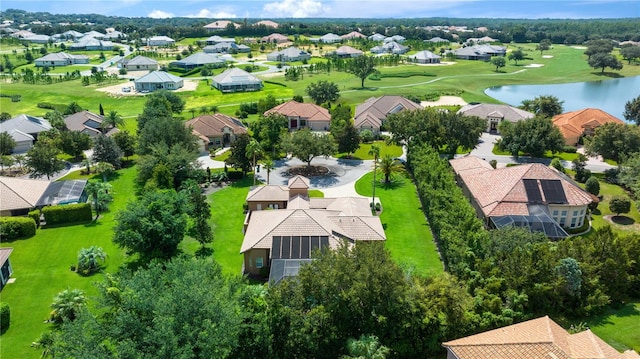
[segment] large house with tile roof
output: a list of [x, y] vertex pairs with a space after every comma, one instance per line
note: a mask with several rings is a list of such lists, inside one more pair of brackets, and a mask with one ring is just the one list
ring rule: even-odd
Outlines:
[[89, 64], [89, 58], [84, 55], [80, 55], [70, 54], [63, 52], [58, 52], [56, 53], [50, 53], [34, 61], [36, 67], [46, 67], [64, 66], [78, 64]]
[[342, 244], [353, 245], [361, 241], [383, 241], [387, 238], [379, 218], [371, 214], [368, 198], [353, 197], [335, 198], [310, 198], [308, 194], [310, 183], [308, 177], [296, 176], [289, 180], [287, 186], [275, 185], [258, 186], [251, 189], [246, 197], [249, 210], [244, 223], [244, 238], [240, 252], [244, 255], [243, 273], [258, 275], [263, 267], [268, 267], [270, 271], [269, 278], [271, 282], [277, 282], [287, 277], [297, 275], [300, 266], [310, 262], [312, 251], [325, 248], [334, 249]]
[[552, 120], [554, 125], [558, 127], [565, 140], [565, 144], [571, 146], [576, 146], [583, 135], [589, 136], [594, 134], [595, 129], [607, 123], [625, 124], [623, 121], [602, 110], [593, 108], [587, 108], [581, 110], [569, 112], [554, 116]]
[[269, 61], [288, 62], [310, 60], [311, 56], [308, 52], [301, 50], [296, 47], [289, 47], [282, 50], [275, 51], [267, 55], [267, 60]]
[[271, 34], [260, 38], [260, 42], [273, 43], [283, 43], [288, 42], [290, 41], [288, 37], [284, 35], [277, 33], [273, 33]]
[[556, 239], [568, 237], [565, 229], [576, 229], [588, 224], [588, 205], [597, 200], [594, 196], [585, 191], [568, 177], [554, 169], [539, 163], [534, 163], [495, 169], [485, 160], [474, 156], [467, 156], [449, 161], [455, 173], [458, 184], [469, 199], [478, 216], [483, 219], [486, 226], [490, 228], [501, 228], [507, 226], [527, 227], [533, 232], [543, 232], [547, 237]]
[[52, 129], [51, 124], [46, 119], [24, 114], [19, 115], [0, 123], [0, 132], [6, 132], [15, 140], [16, 144], [13, 150], [14, 153], [18, 153], [27, 152], [37, 140], [39, 134]]
[[547, 316], [493, 330], [446, 342], [442, 344], [447, 350], [447, 359], [473, 359], [482, 358], [503, 359], [526, 358], [573, 359], [640, 359], [640, 355], [631, 349], [620, 353], [593, 333], [590, 329], [577, 333], [571, 334], [561, 327]]
[[257, 77], [239, 68], [232, 68], [226, 70], [222, 73], [212, 78], [212, 82], [211, 86], [219, 90], [224, 93], [231, 92], [239, 92], [258, 91], [263, 88], [263, 82]]
[[175, 90], [183, 87], [184, 83], [183, 79], [179, 77], [163, 71], [153, 71], [133, 81], [137, 92], [148, 92], [162, 89], [171, 90]]
[[226, 30], [227, 26], [229, 26], [229, 24], [233, 24], [233, 25], [236, 29], [241, 27], [241, 25], [237, 23], [227, 20], [217, 20], [215, 21], [203, 26], [207, 31], [213, 32], [218, 31], [222, 31]]
[[129, 71], [154, 71], [159, 69], [159, 65], [157, 61], [141, 55], [138, 55], [133, 58], [129, 59], [125, 58], [121, 59], [117, 64], [118, 68], [123, 68]]
[[329, 112], [326, 108], [310, 103], [302, 103], [292, 100], [281, 104], [265, 112], [264, 115], [267, 116], [273, 113], [277, 113], [286, 117], [288, 121], [288, 130], [297, 130], [307, 128], [309, 128], [313, 131], [329, 131], [331, 120], [331, 116]]
[[226, 61], [218, 56], [210, 53], [198, 52], [191, 55], [180, 60], [174, 61], [170, 63], [170, 67], [179, 67], [188, 70], [207, 65], [212, 67], [219, 68], [225, 65]]
[[354, 125], [359, 131], [366, 130], [370, 130], [375, 135], [379, 134], [384, 123], [389, 115], [407, 110], [410, 111], [423, 109], [422, 106], [401, 96], [393, 95], [385, 95], [377, 98], [375, 97], [370, 98], [356, 107], [354, 118]]
[[273, 28], [278, 28], [279, 26], [279, 24], [273, 21], [269, 20], [262, 20], [253, 24], [254, 27], [263, 26]]
[[68, 130], [87, 134], [91, 137], [94, 138], [102, 134], [106, 130], [105, 136], [111, 136], [119, 131], [117, 128], [109, 128], [105, 129], [101, 128], [104, 117], [86, 110], [68, 116], [63, 119]]
[[347, 34], [341, 35], [341, 38], [345, 40], [359, 39], [363, 39], [367, 38], [366, 36], [361, 33], [357, 31], [353, 31]]
[[338, 57], [345, 58], [349, 58], [358, 57], [363, 55], [363, 51], [354, 48], [350, 46], [344, 45], [339, 47], [334, 51], [330, 52], [327, 53], [327, 56], [332, 56], [334, 55]]
[[424, 50], [410, 56], [407, 57], [416, 63], [427, 64], [440, 63], [441, 56], [435, 54], [430, 51], [426, 50]]
[[481, 103], [479, 104], [471, 104], [463, 106], [457, 113], [467, 116], [475, 116], [486, 120], [487, 122], [486, 132], [495, 133], [499, 133], [498, 128], [500, 123], [504, 121], [515, 122], [535, 117], [535, 114], [512, 106], [496, 104]]
[[220, 113], [214, 114], [207, 114], [197, 117], [185, 122], [185, 126], [192, 128], [192, 132], [199, 140], [199, 150], [203, 153], [209, 151], [209, 148], [217, 148], [226, 147], [233, 143], [239, 135], [248, 134], [247, 129], [240, 120]]

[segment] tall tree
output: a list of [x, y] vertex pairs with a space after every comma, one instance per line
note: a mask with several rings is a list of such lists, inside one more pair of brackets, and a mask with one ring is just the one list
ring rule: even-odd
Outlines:
[[636, 98], [629, 101], [625, 104], [625, 110], [623, 114], [626, 120], [635, 122], [640, 127], [640, 96], [636, 97]]
[[126, 248], [128, 253], [136, 253], [143, 259], [161, 258], [168, 259], [174, 256], [177, 252], [179, 243], [184, 239], [187, 223], [187, 205], [185, 196], [173, 190], [165, 190], [161, 191], [149, 191], [144, 193], [142, 197], [135, 201], [129, 202], [126, 208], [116, 213], [116, 225], [114, 231], [113, 242], [121, 248]]
[[256, 179], [256, 172], [257, 160], [263, 155], [263, 150], [259, 142], [252, 138], [247, 145], [245, 151], [246, 149], [246, 156], [252, 159], [252, 168], [254, 173], [253, 178], [253, 184], [255, 187]]
[[52, 127], [57, 129], [61, 131], [63, 131], [67, 129], [66, 125], [64, 121], [64, 115], [60, 112], [57, 110], [47, 112], [44, 116], [44, 118], [48, 120]]
[[622, 55], [623, 59], [627, 60], [630, 66], [631, 62], [636, 60], [636, 59], [640, 58], [640, 46], [634, 45], [629, 45], [627, 46], [623, 46], [620, 50], [620, 54]]
[[64, 112], [65, 115], [71, 115], [80, 112], [84, 110], [77, 102], [73, 102], [69, 103]]
[[116, 110], [111, 110], [106, 116], [105, 115], [101, 124], [101, 129], [103, 133], [105, 133], [112, 129], [124, 126], [125, 124], [124, 120]]
[[283, 146], [286, 151], [307, 164], [308, 168], [311, 166], [311, 162], [315, 157], [320, 156], [328, 157], [335, 153], [336, 147], [335, 142], [330, 134], [316, 134], [307, 128], [302, 130], [294, 132], [286, 136], [283, 142]]
[[13, 151], [16, 146], [16, 143], [12, 136], [7, 132], [0, 132], [0, 155], [10, 155]]
[[98, 135], [94, 140], [94, 145], [93, 160], [96, 162], [106, 162], [111, 164], [115, 169], [119, 169], [121, 165], [121, 161], [123, 156], [123, 153], [113, 138], [103, 135]]
[[614, 55], [606, 53], [595, 53], [589, 58], [588, 62], [589, 66], [595, 69], [601, 68], [601, 73], [604, 73], [604, 70], [608, 67], [614, 70], [621, 70], [623, 67], [623, 65]]
[[305, 91], [317, 105], [334, 102], [340, 97], [338, 85], [332, 82], [321, 80], [310, 84], [306, 87]]
[[209, 223], [211, 216], [210, 207], [206, 197], [202, 192], [199, 185], [195, 181], [191, 180], [183, 184], [183, 190], [188, 200], [187, 212], [191, 218], [191, 220], [188, 224], [186, 234], [194, 238], [201, 244], [202, 248], [208, 243], [212, 242], [214, 238], [213, 231]]
[[275, 166], [274, 161], [269, 158], [268, 158], [262, 162], [262, 165], [265, 170], [267, 174], [267, 185], [271, 184], [270, 183], [270, 174], [275, 168]]
[[266, 116], [261, 116], [255, 121], [250, 124], [250, 127], [253, 132], [254, 136], [260, 143], [263, 148], [272, 152], [272, 157], [275, 158], [280, 146], [280, 140], [283, 134], [287, 133], [288, 121], [286, 117], [277, 113], [272, 113]]
[[123, 154], [127, 158], [135, 154], [136, 146], [137, 142], [136, 141], [136, 137], [127, 130], [119, 131], [113, 134], [112, 137], [116, 143], [117, 146], [122, 150]]
[[550, 118], [535, 118], [519, 121], [515, 123], [505, 121], [500, 124], [499, 129], [502, 135], [502, 139], [497, 145], [503, 150], [509, 151], [514, 156], [518, 156], [520, 151], [533, 157], [542, 157], [546, 151], [557, 152], [561, 151], [564, 145], [564, 139], [558, 128], [552, 122]]
[[25, 163], [26, 167], [29, 168], [29, 176], [33, 178], [37, 178], [42, 176], [46, 176], [48, 180], [49, 178], [66, 167], [63, 161], [57, 158], [59, 150], [51, 146], [45, 144], [37, 143], [27, 153], [27, 159]]
[[541, 117], [550, 118], [563, 112], [563, 106], [564, 101], [560, 101], [556, 96], [550, 95], [540, 95], [531, 100], [523, 100], [520, 107], [522, 109], [534, 113], [536, 116]]
[[331, 134], [337, 143], [337, 152], [346, 153], [350, 156], [354, 152], [360, 147], [361, 138], [351, 119], [343, 120], [333, 120], [330, 129]]
[[613, 123], [607, 123], [595, 129], [593, 136], [585, 138], [585, 147], [587, 155], [600, 155], [605, 159], [612, 159], [619, 162], [624, 160], [637, 152], [640, 147], [640, 127], [623, 124]]
[[609, 208], [611, 212], [618, 216], [622, 213], [626, 213], [630, 212], [631, 206], [631, 202], [627, 197], [621, 196], [615, 196], [610, 200], [609, 204]]
[[103, 180], [103, 182], [93, 181], [88, 181], [85, 188], [87, 193], [91, 198], [93, 203], [93, 207], [96, 214], [94, 221], [97, 221], [101, 212], [108, 210], [108, 206], [113, 198], [110, 192], [112, 186]]
[[599, 39], [595, 40], [591, 40], [587, 42], [587, 48], [584, 53], [588, 57], [589, 61], [593, 55], [600, 53], [606, 54], [610, 54], [613, 50], [613, 41], [606, 39]]
[[491, 59], [491, 64], [495, 66], [496, 67], [495, 71], [498, 72], [499, 69], [506, 66], [506, 61], [504, 57], [502, 56], [497, 56]]
[[513, 60], [517, 66], [518, 61], [524, 60], [525, 56], [524, 52], [520, 49], [516, 49], [509, 54], [508, 57], [509, 60]]
[[390, 179], [392, 175], [396, 173], [400, 173], [404, 172], [404, 168], [402, 164], [391, 155], [389, 154], [385, 154], [380, 158], [378, 160], [378, 166], [377, 164], [378, 169], [383, 175], [386, 183], [390, 183]]
[[83, 155], [83, 151], [90, 149], [92, 145], [92, 141], [90, 136], [88, 134], [76, 131], [61, 131], [59, 134], [59, 138], [60, 148], [63, 152], [71, 156], [75, 159], [80, 159]]
[[385, 359], [390, 353], [390, 349], [381, 344], [375, 335], [362, 335], [358, 340], [350, 338], [347, 342], [347, 350], [350, 355], [343, 358], [348, 359]]
[[374, 158], [373, 184], [372, 185], [372, 202], [371, 202], [373, 207], [371, 209], [373, 214], [374, 213], [375, 215], [374, 207], [375, 209], [375, 195], [376, 181], [377, 167], [380, 155], [380, 147], [377, 145], [371, 145], [371, 147], [368, 153], [368, 154], [373, 156]]
[[237, 169], [241, 169], [244, 175], [251, 167], [252, 163], [250, 157], [247, 157], [247, 153], [246, 149], [251, 139], [248, 135], [244, 134], [244, 135], [237, 136], [236, 140], [231, 144], [230, 153], [229, 157], [225, 160], [225, 164]]
[[361, 87], [364, 88], [364, 83], [366, 78], [377, 71], [375, 67], [375, 58], [371, 56], [365, 55], [350, 59], [347, 63], [347, 72], [351, 73], [361, 79]]
[[544, 39], [540, 41], [541, 42], [537, 45], [536, 49], [539, 50], [541, 55], [542, 55], [543, 51], [546, 51], [550, 49], [551, 45], [552, 44], [550, 39]]

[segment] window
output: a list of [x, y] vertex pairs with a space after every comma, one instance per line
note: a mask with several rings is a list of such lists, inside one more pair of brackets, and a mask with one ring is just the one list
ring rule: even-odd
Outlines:
[[270, 204], [267, 206], [271, 209], [279, 209], [279, 205], [277, 203], [275, 204]]
[[570, 227], [572, 228], [576, 227], [577, 217], [573, 217], [571, 221], [571, 223]]
[[559, 224], [564, 227], [564, 226], [566, 222], [566, 217], [561, 217], [560, 220]]
[[585, 211], [583, 208], [580, 212], [580, 215], [583, 216], [585, 212]]
[[556, 217], [557, 217], [559, 213], [558, 210], [554, 210], [553, 212], [553, 216]]
[[257, 258], [256, 259], [256, 268], [258, 268], [258, 269], [263, 267], [263, 257], [259, 257]]
[[576, 210], [574, 211], [573, 212], [573, 217], [577, 217], [578, 215], [578, 211]]
[[307, 120], [303, 119], [300, 119], [300, 126], [302, 127], [307, 125]]

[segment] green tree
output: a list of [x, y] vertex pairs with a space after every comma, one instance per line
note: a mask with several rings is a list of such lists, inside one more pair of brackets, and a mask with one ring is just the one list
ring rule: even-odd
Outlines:
[[505, 67], [506, 65], [506, 61], [504, 57], [502, 56], [496, 56], [491, 59], [491, 64], [496, 67], [495, 71], [498, 72], [500, 68]]
[[20, 169], [20, 173], [23, 173], [24, 169], [23, 166], [26, 162], [27, 157], [23, 154], [18, 154], [13, 156], [15, 163], [17, 163]]
[[520, 108], [526, 111], [533, 112], [536, 116], [550, 118], [563, 112], [563, 106], [564, 101], [560, 101], [556, 96], [550, 95], [541, 95], [531, 100], [523, 100]]
[[110, 164], [116, 169], [120, 169], [123, 153], [113, 138], [104, 135], [100, 135], [94, 138], [94, 142], [93, 159], [96, 163], [101, 162], [105, 162]]
[[160, 143], [151, 147], [149, 154], [141, 156], [136, 162], [138, 169], [138, 175], [136, 181], [141, 187], [146, 186], [149, 181], [161, 182], [168, 186], [169, 184], [167, 175], [173, 178], [173, 184], [172, 188], [176, 189], [180, 188], [183, 183], [190, 179], [204, 178], [204, 172], [196, 162], [197, 154], [181, 145], [177, 144], [170, 147], [163, 143]]
[[51, 305], [52, 310], [51, 314], [51, 318], [55, 323], [60, 324], [64, 321], [72, 321], [76, 319], [81, 310], [85, 307], [87, 300], [84, 291], [77, 289], [66, 289], [56, 295], [52, 304]]
[[254, 172], [253, 179], [253, 184], [255, 187], [256, 179], [256, 171], [257, 161], [263, 154], [263, 150], [259, 142], [252, 138], [247, 145], [245, 149], [247, 157], [252, 159], [252, 168]]
[[359, 149], [361, 140], [360, 134], [350, 119], [344, 120], [332, 120], [332, 124], [330, 130], [331, 134], [337, 143], [337, 152], [346, 153], [350, 156], [354, 152]]
[[[640, 199], [640, 153], [636, 153], [628, 158], [625, 162], [621, 164], [619, 173], [618, 178], [619, 182], [632, 191], [637, 199]], [[640, 209], [640, 206], [637, 207]]]
[[13, 151], [16, 146], [16, 143], [12, 136], [7, 132], [1, 132], [0, 135], [0, 155], [10, 155]]
[[371, 145], [371, 147], [369, 151], [368, 150], [368, 154], [373, 156], [374, 158], [374, 169], [373, 173], [372, 196], [372, 213], [377, 213], [374, 211], [375, 201], [375, 194], [376, 182], [377, 166], [379, 161], [380, 153], [380, 147], [377, 145]]
[[640, 58], [640, 46], [634, 45], [630, 45], [628, 46], [623, 46], [620, 50], [620, 54], [622, 55], [623, 59], [627, 60], [629, 65], [630, 65], [632, 61], [634, 61], [639, 58]]
[[335, 153], [337, 148], [335, 142], [330, 134], [318, 134], [312, 133], [310, 129], [307, 128], [302, 130], [294, 132], [284, 137], [283, 146], [286, 152], [290, 153], [295, 157], [306, 163], [309, 168], [313, 159], [318, 156], [323, 156], [327, 157]]
[[255, 121], [250, 124], [250, 127], [253, 132], [254, 136], [260, 143], [264, 149], [271, 150], [273, 158], [275, 158], [280, 146], [280, 140], [283, 134], [287, 133], [288, 121], [286, 117], [277, 113], [272, 113], [266, 116], [261, 116]]
[[269, 94], [264, 98], [260, 99], [257, 104], [257, 110], [259, 114], [262, 114], [272, 108], [278, 105], [278, 101], [276, 99], [273, 94]]
[[580, 296], [582, 285], [582, 272], [579, 264], [574, 258], [563, 258], [555, 269], [561, 283], [560, 285], [564, 292], [570, 296], [575, 297]]
[[103, 249], [97, 246], [92, 246], [87, 248], [83, 248], [78, 252], [77, 261], [78, 259], [77, 271], [85, 275], [91, 274], [100, 270], [102, 265], [105, 261], [107, 256]]
[[275, 169], [275, 165], [272, 159], [266, 158], [268, 159], [263, 160], [262, 165], [265, 170], [266, 170], [267, 176], [267, 185], [271, 184], [270, 183], [270, 173]]
[[146, 122], [144, 127], [138, 132], [137, 141], [138, 145], [137, 152], [140, 155], [147, 155], [153, 152], [154, 147], [161, 145], [171, 148], [176, 145], [180, 146], [193, 154], [194, 160], [197, 158], [197, 138], [192, 132], [191, 128], [185, 126], [182, 120], [168, 116], [161, 117], [150, 119]]
[[57, 110], [52, 110], [54, 111], [50, 111], [45, 114], [44, 118], [48, 120], [52, 126], [53, 127], [61, 131], [63, 131], [67, 129], [66, 125], [64, 121], [64, 115], [60, 112]]
[[103, 182], [93, 181], [88, 181], [85, 189], [87, 193], [91, 198], [93, 203], [93, 207], [96, 214], [94, 221], [97, 221], [101, 212], [104, 212], [108, 210], [108, 205], [113, 199], [111, 191], [111, 185], [105, 182], [103, 177]]
[[618, 162], [622, 161], [638, 151], [640, 147], [640, 127], [623, 124], [613, 123], [607, 123], [595, 129], [593, 136], [585, 138], [585, 147], [587, 155], [600, 155], [605, 159], [612, 159]]
[[623, 65], [614, 55], [606, 53], [596, 53], [591, 56], [588, 61], [589, 66], [595, 69], [601, 68], [601, 73], [604, 73], [605, 68], [608, 67], [614, 70], [621, 70], [623, 67]]
[[404, 168], [402, 164], [391, 155], [389, 154], [385, 154], [376, 161], [378, 162], [377, 167], [379, 171], [383, 174], [385, 183], [390, 183], [390, 179], [393, 174], [400, 173], [404, 172]]
[[509, 60], [513, 60], [517, 66], [518, 61], [524, 60], [525, 56], [524, 52], [520, 49], [516, 49], [509, 54], [508, 57]]
[[76, 131], [62, 131], [59, 135], [60, 145], [60, 149], [65, 153], [71, 156], [75, 159], [80, 159], [83, 155], [83, 151], [90, 149], [92, 145], [92, 141], [90, 136], [88, 134]]
[[347, 341], [347, 350], [350, 355], [343, 358], [347, 359], [385, 359], [390, 353], [389, 348], [381, 345], [378, 339], [375, 335], [363, 335], [358, 340], [351, 338]]
[[212, 229], [209, 223], [211, 217], [210, 206], [205, 195], [202, 192], [198, 184], [195, 181], [191, 180], [183, 184], [183, 190], [188, 200], [187, 212], [191, 218], [191, 220], [188, 225], [186, 233], [193, 238], [195, 238], [202, 246], [213, 241], [214, 237]]
[[631, 202], [627, 197], [623, 196], [615, 196], [610, 200], [609, 205], [609, 210], [613, 213], [615, 213], [617, 217], [618, 216], [622, 213], [627, 213], [630, 211], [631, 207]]
[[503, 139], [497, 143], [501, 149], [509, 151], [514, 156], [518, 156], [521, 151], [533, 157], [542, 157], [546, 151], [556, 152], [560, 152], [564, 145], [564, 139], [558, 128], [552, 122], [550, 118], [535, 118], [523, 120], [515, 123], [504, 121], [498, 126]]
[[585, 50], [584, 54], [587, 55], [589, 60], [591, 59], [593, 55], [600, 53], [605, 54], [610, 54], [613, 50], [613, 41], [606, 39], [600, 39], [596, 40], [591, 40], [587, 42], [587, 50]]
[[361, 87], [364, 88], [364, 82], [367, 77], [377, 71], [375, 67], [375, 58], [371, 56], [364, 55], [354, 58], [350, 59], [347, 63], [346, 72], [351, 73], [360, 78], [361, 82]]
[[636, 98], [629, 101], [625, 104], [625, 110], [623, 114], [626, 120], [635, 122], [640, 127], [640, 96], [636, 97]]
[[25, 54], [25, 59], [29, 65], [30, 64], [33, 63], [34, 59], [33, 54], [29, 51], [28, 50]]
[[147, 191], [138, 200], [130, 202], [124, 210], [119, 211], [116, 215], [116, 225], [114, 231], [113, 242], [120, 247], [126, 249], [129, 254], [136, 253], [142, 258], [147, 259], [158, 258], [169, 259], [177, 253], [178, 245], [184, 237], [187, 224], [187, 206], [185, 197], [174, 190], [166, 190], [162, 191]]
[[117, 111], [111, 110], [106, 116], [105, 115], [101, 124], [101, 129], [103, 133], [105, 133], [112, 129], [125, 126], [124, 120]]
[[575, 173], [574, 178], [577, 182], [584, 183], [591, 177], [591, 172], [586, 166], [587, 157], [582, 154], [578, 154], [576, 158], [572, 160], [572, 169]]
[[37, 143], [27, 153], [27, 159], [25, 163], [26, 167], [29, 168], [29, 176], [32, 178], [37, 178], [42, 176], [46, 176], [48, 180], [55, 174], [65, 168], [64, 161], [57, 158], [59, 150], [51, 146], [45, 144]]
[[97, 172], [102, 175], [103, 183], [106, 183], [109, 175], [110, 174], [115, 170], [115, 168], [111, 163], [107, 162], [98, 162], [94, 167], [96, 171]]
[[550, 49], [552, 44], [550, 39], [542, 39], [538, 45], [537, 44], [536, 50], [539, 50], [541, 55], [542, 55], [543, 51], [546, 51]]
[[123, 154], [127, 158], [135, 154], [136, 146], [137, 144], [135, 136], [131, 134], [127, 129], [123, 131], [119, 131], [115, 133], [111, 136], [115, 141], [117, 146], [122, 150]]
[[71, 115], [80, 112], [84, 110], [77, 102], [73, 102], [69, 103], [64, 112], [64, 115]]
[[4, 172], [4, 168], [12, 166], [15, 162], [13, 158], [11, 156], [7, 155], [3, 155], [1, 156], [0, 157], [0, 170], [3, 174]]
[[556, 157], [551, 161], [550, 166], [551, 167], [555, 168], [557, 170], [562, 173], [565, 173], [565, 169], [563, 165], [561, 160], [558, 158]]
[[585, 183], [585, 190], [590, 193], [596, 196], [598, 196], [600, 192], [600, 184], [597, 178], [598, 177], [591, 176]]
[[12, 118], [12, 116], [7, 112], [0, 112], [0, 122], [3, 122]]
[[334, 102], [340, 97], [338, 85], [332, 82], [321, 80], [310, 84], [306, 87], [305, 91], [317, 105]]

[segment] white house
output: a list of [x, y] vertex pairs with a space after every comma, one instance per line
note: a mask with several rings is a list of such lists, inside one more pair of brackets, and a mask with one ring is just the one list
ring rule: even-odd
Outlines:
[[171, 46], [175, 45], [175, 40], [169, 37], [165, 36], [154, 36], [147, 39], [147, 46]]

